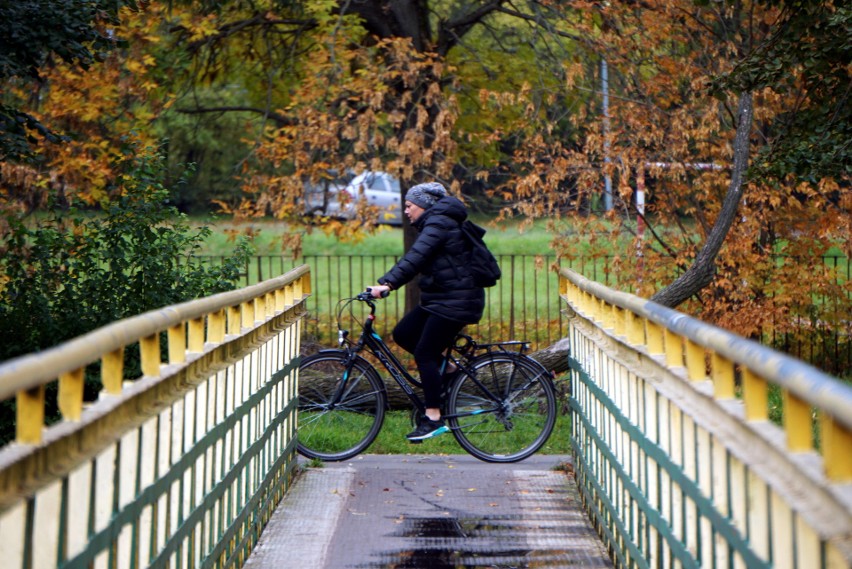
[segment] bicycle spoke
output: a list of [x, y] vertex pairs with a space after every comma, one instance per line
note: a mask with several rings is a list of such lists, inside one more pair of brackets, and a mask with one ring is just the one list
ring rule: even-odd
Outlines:
[[299, 396], [298, 449], [305, 456], [327, 460], [343, 460], [362, 452], [377, 436], [383, 421], [385, 404], [381, 381], [368, 363], [360, 359], [352, 363], [347, 379], [343, 382], [348, 356], [342, 351], [320, 353], [305, 359], [300, 367]]
[[464, 374], [453, 387], [450, 397], [448, 419], [454, 434], [462, 447], [479, 459], [495, 462], [511, 462], [521, 460], [532, 454], [544, 444], [552, 431], [556, 415], [555, 394], [550, 380], [537, 364], [530, 363], [526, 357], [513, 354], [487, 354], [475, 360], [470, 367], [470, 375]]

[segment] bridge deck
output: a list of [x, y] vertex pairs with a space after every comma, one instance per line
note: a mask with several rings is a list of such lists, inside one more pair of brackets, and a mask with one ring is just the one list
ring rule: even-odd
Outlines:
[[570, 463], [569, 456], [536, 456], [514, 465], [486, 464], [466, 455], [438, 456], [420, 455], [363, 455], [348, 462], [307, 470], [295, 483], [267, 527], [246, 566], [251, 569], [284, 567], [298, 559], [298, 566], [320, 568], [441, 567], [613, 567], [608, 555], [582, 510], [572, 478], [554, 467]]

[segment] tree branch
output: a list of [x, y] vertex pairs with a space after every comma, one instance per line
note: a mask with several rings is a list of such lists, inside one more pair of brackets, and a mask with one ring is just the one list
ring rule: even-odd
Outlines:
[[230, 112], [249, 112], [262, 115], [266, 118], [273, 120], [278, 128], [295, 124], [290, 118], [265, 109], [245, 106], [224, 106], [222, 107], [210, 107], [182, 108], [176, 109], [179, 113], [190, 114], [221, 113]]
[[250, 28], [288, 26], [294, 28], [294, 32], [309, 29], [316, 26], [316, 22], [312, 19], [308, 20], [284, 19], [274, 19], [270, 18], [265, 14], [256, 14], [252, 17], [246, 19], [228, 23], [219, 28], [215, 34], [203, 38], [188, 44], [188, 50], [193, 53], [204, 46], [216, 43], [231, 36]]
[[671, 284], [652, 296], [651, 300], [668, 307], [674, 308], [698, 292], [712, 281], [716, 267], [715, 261], [733, 222], [743, 194], [743, 177], [748, 165], [750, 149], [749, 142], [753, 120], [753, 105], [751, 92], [745, 92], [740, 95], [738, 110], [738, 123], [734, 143], [734, 161], [730, 184], [719, 214], [704, 246], [688, 269]]

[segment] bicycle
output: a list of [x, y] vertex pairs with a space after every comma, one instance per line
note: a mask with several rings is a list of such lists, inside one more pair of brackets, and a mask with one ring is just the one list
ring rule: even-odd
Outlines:
[[[308, 458], [330, 461], [346, 460], [366, 450], [379, 434], [388, 404], [387, 390], [375, 366], [360, 354], [365, 351], [379, 361], [413, 404], [412, 419], [414, 425], [425, 412], [425, 404], [412, 388], [423, 386], [403, 366], [374, 329], [376, 302], [369, 292], [363, 292], [354, 297], [341, 299], [338, 304], [338, 337], [340, 348], [323, 350], [305, 358], [299, 366], [298, 451]], [[445, 388], [443, 417], [461, 447], [476, 458], [488, 462], [517, 462], [533, 454], [547, 441], [554, 427], [557, 411], [555, 390], [550, 373], [540, 364], [523, 353], [527, 343], [518, 341], [478, 344], [469, 336], [460, 333], [444, 357], [442, 370], [451, 362], [460, 370]], [[358, 340], [353, 342], [340, 323], [346, 308], [362, 329]], [[370, 311], [364, 322], [359, 322], [352, 307], [356, 301], [366, 303]]]

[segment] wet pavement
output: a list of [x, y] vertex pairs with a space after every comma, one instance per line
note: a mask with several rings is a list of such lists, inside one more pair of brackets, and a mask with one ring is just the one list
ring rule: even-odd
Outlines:
[[362, 455], [346, 462], [325, 464], [322, 468], [308, 468], [298, 479], [271, 519], [246, 567], [253, 568], [358, 568], [475, 569], [585, 567], [601, 568], [614, 566], [581, 508], [570, 470], [570, 456], [536, 455], [516, 464], [488, 464], [466, 455]]

